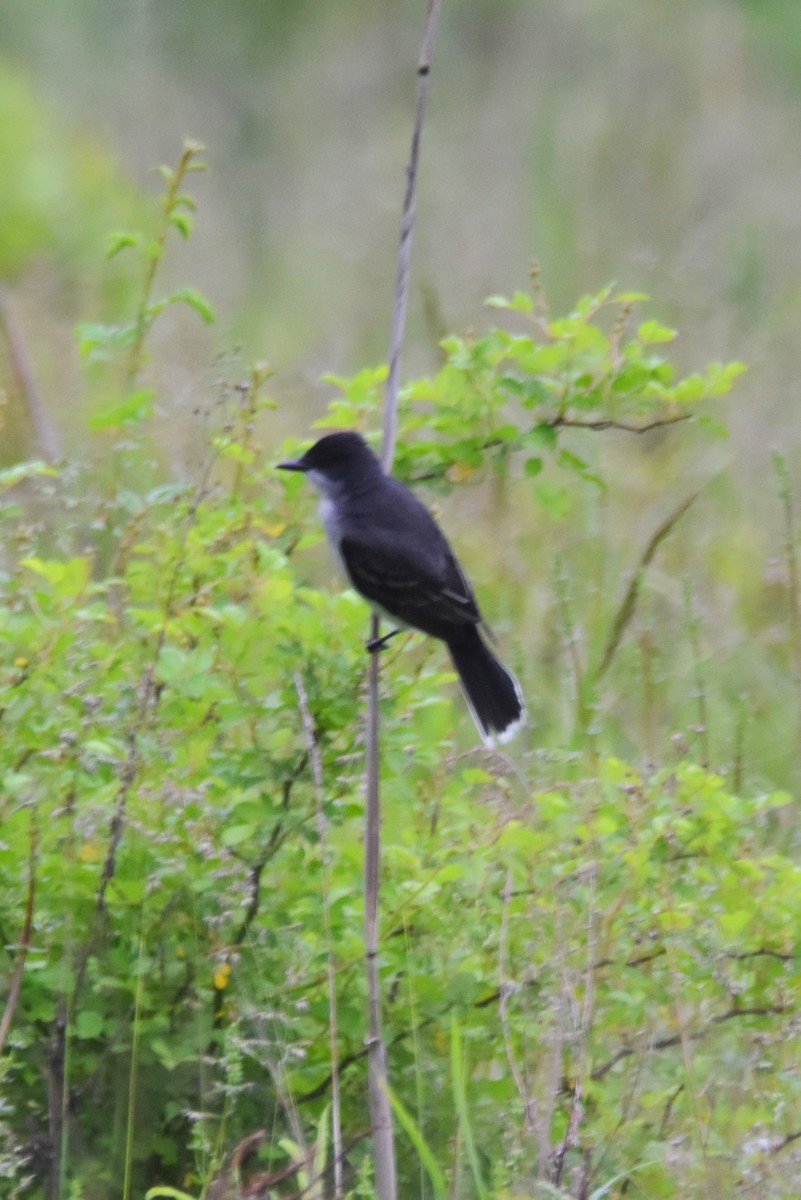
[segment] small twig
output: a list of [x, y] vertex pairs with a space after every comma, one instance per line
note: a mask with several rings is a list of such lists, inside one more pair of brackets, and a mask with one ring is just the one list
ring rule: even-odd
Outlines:
[[[571, 417], [565, 414], [551, 415], [535, 422], [535, 428], [572, 428], [593, 431], [602, 431], [613, 430], [636, 434], [643, 434], [650, 431], [692, 419], [693, 413], [683, 413], [676, 415], [659, 417], [643, 424], [629, 423], [611, 419], [587, 420]], [[409, 483], [418, 484], [442, 479], [447, 473], [450, 464], [445, 463], [410, 477]], [[502, 448], [505, 452], [521, 448], [517, 444], [498, 438], [488, 438], [477, 447], [482, 453]]]
[[674, 1090], [668, 1098], [662, 1116], [659, 1129], [659, 1139], [663, 1140], [667, 1138], [667, 1134], [669, 1122], [673, 1108], [677, 1099], [686, 1088], [686, 1084], [682, 1081]]
[[587, 420], [561, 415], [542, 423], [551, 428], [574, 428], [598, 431], [615, 430], [639, 434], [643, 434], [653, 430], [685, 421], [690, 420], [694, 414], [690, 413], [681, 413], [654, 419], [644, 423], [630, 423], [610, 418], [595, 420]]
[[768, 1146], [766, 1152], [773, 1154], [777, 1153], [801, 1138], [801, 1130], [797, 1130], [791, 1133], [775, 1139]]
[[[267, 842], [260, 854], [253, 863], [249, 865], [248, 882], [250, 897], [241, 922], [230, 944], [235, 948], [242, 945], [259, 911], [261, 895], [261, 877], [265, 867], [283, 846], [288, 837], [298, 829], [303, 822], [286, 825], [284, 816], [275, 823]], [[283, 782], [282, 787], [282, 806], [285, 814], [288, 810], [292, 788], [305, 769], [309, 760], [308, 754], [302, 754]]]
[[[244, 1184], [240, 1184], [240, 1189], [236, 1194], [243, 1200], [256, 1200], [273, 1195], [275, 1185], [292, 1177], [305, 1165], [305, 1160], [299, 1157], [282, 1168], [272, 1171], [261, 1172], [253, 1176]], [[286, 1196], [286, 1200], [306, 1200], [317, 1192], [320, 1184], [330, 1173], [330, 1168], [326, 1167], [310, 1177], [304, 1187]], [[235, 1176], [233, 1161], [232, 1167], [216, 1180], [207, 1194], [208, 1200], [222, 1200], [230, 1195], [230, 1186]], [[362, 1131], [351, 1137], [343, 1151], [343, 1160], [360, 1141], [369, 1136], [369, 1131]], [[219, 1182], [219, 1195], [217, 1188]]]
[[[711, 1018], [701, 1029], [691, 1031], [685, 1035], [689, 1041], [700, 1041], [708, 1035], [714, 1026], [739, 1018], [751, 1017], [778, 1016], [786, 1012], [786, 1008], [781, 1005], [768, 1005], [746, 1008], [732, 1008]], [[617, 1063], [637, 1053], [637, 1046], [623, 1046], [611, 1058], [592, 1072], [591, 1077], [596, 1082], [602, 1080]], [[648, 1045], [648, 1051], [668, 1049], [682, 1044], [685, 1036], [681, 1032], [655, 1040]]]

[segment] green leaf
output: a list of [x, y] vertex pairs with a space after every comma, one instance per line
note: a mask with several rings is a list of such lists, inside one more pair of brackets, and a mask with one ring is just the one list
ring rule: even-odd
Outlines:
[[21, 560], [21, 566], [47, 580], [52, 586], [55, 594], [66, 597], [75, 597], [84, 592], [89, 582], [91, 569], [88, 558], [80, 556], [70, 559], [42, 559], [37, 556], [30, 556]]
[[220, 451], [221, 455], [239, 463], [250, 464], [254, 462], [256, 458], [256, 453], [252, 448], [244, 446], [238, 442], [232, 442], [226, 438], [221, 437], [213, 439], [213, 445]]
[[169, 219], [169, 223], [178, 230], [180, 234], [184, 239], [188, 239], [191, 235], [193, 228], [193, 218], [191, 213], [187, 212], [176, 211], [171, 213]]
[[535, 447], [542, 447], [548, 449], [554, 449], [558, 443], [558, 431], [554, 425], [544, 422], [537, 425], [526, 433], [523, 440], [525, 445]]
[[661, 1165], [658, 1160], [650, 1160], [652, 1161], [638, 1163], [629, 1169], [618, 1173], [592, 1192], [589, 1197], [589, 1200], [604, 1200], [609, 1195], [612, 1188], [622, 1181], [627, 1180], [632, 1176], [640, 1171]]
[[399, 1123], [406, 1133], [413, 1145], [422, 1165], [429, 1177], [435, 1198], [439, 1200], [447, 1195], [447, 1181], [434, 1153], [423, 1136], [422, 1132], [412, 1116], [402, 1103], [390, 1086], [386, 1084], [386, 1089], [392, 1108]]
[[176, 1188], [166, 1185], [158, 1185], [146, 1191], [144, 1200], [197, 1200], [190, 1194], [182, 1191]]
[[137, 246], [142, 242], [142, 234], [137, 232], [118, 231], [110, 235], [109, 244], [106, 257], [111, 260], [124, 249]]
[[466, 784], [473, 786], [480, 784], [492, 783], [494, 779], [493, 775], [482, 768], [465, 768], [462, 772], [462, 778]]
[[184, 303], [194, 310], [206, 324], [213, 324], [216, 318], [214, 310], [210, 302], [195, 288], [188, 287], [171, 294], [169, 298], [170, 303]]
[[613, 298], [615, 303], [624, 304], [633, 304], [647, 302], [650, 298], [648, 294], [640, 292], [633, 291], [616, 294]]
[[755, 914], [752, 909], [740, 909], [719, 914], [718, 921], [722, 929], [730, 937], [735, 938], [754, 920]]
[[90, 418], [88, 422], [89, 428], [96, 431], [109, 430], [139, 424], [152, 413], [155, 399], [154, 392], [150, 389], [141, 389], [129, 395], [124, 401]]
[[564, 520], [569, 514], [572, 508], [572, 500], [567, 488], [543, 479], [535, 487], [535, 494], [538, 501], [553, 520], [558, 521]]
[[471, 1168], [477, 1196], [482, 1200], [489, 1200], [489, 1194], [484, 1183], [476, 1148], [467, 1100], [466, 1076], [461, 1026], [455, 1011], [451, 1020], [451, 1068], [454, 1105], [458, 1116], [460, 1131], [464, 1142], [467, 1158]]
[[637, 331], [637, 335], [643, 343], [650, 344], [671, 342], [676, 338], [677, 334], [674, 329], [662, 325], [653, 319], [640, 324]]
[[60, 473], [58, 469], [36, 460], [16, 464], [0, 470], [0, 492], [16, 487], [22, 481], [39, 476], [46, 476], [57, 477]]
[[248, 841], [256, 842], [257, 828], [251, 824], [240, 824], [238, 825], [230, 826], [223, 830], [221, 838], [223, 845], [230, 847], [238, 846]]
[[76, 327], [80, 353], [82, 357], [97, 360], [111, 361], [122, 350], [129, 348], [135, 343], [139, 330], [137, 323], [116, 326], [96, 323], [94, 324], [82, 324]]
[[104, 1020], [101, 1013], [89, 1010], [78, 1013], [74, 1023], [76, 1036], [81, 1039], [93, 1039], [99, 1037], [103, 1030], [104, 1026]]
[[534, 308], [534, 301], [531, 295], [520, 291], [516, 291], [511, 299], [500, 295], [494, 295], [489, 297], [485, 302], [486, 305], [507, 310], [528, 313], [532, 312]]

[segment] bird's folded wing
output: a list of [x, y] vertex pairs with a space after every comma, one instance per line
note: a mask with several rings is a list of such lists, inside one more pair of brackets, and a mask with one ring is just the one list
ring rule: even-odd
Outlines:
[[[346, 537], [340, 541], [339, 551], [348, 574], [355, 588], [367, 598], [406, 624], [431, 632], [440, 622], [445, 626], [476, 624], [482, 620], [471, 588], [455, 558], [447, 552], [434, 564], [425, 555], [412, 553], [396, 543], [389, 549], [382, 544], [357, 542]], [[444, 636], [440, 631], [434, 636]]]

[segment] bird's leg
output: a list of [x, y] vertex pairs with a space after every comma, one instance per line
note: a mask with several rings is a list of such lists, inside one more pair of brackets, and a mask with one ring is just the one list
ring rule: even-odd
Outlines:
[[379, 653], [385, 649], [391, 639], [403, 630], [396, 628], [384, 635], [377, 638], [368, 639], [365, 644], [367, 651], [372, 654]]

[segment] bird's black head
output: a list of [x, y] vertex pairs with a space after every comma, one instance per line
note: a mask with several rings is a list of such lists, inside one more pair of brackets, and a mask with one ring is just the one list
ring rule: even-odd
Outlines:
[[315, 472], [333, 478], [340, 478], [354, 469], [361, 475], [380, 467], [377, 459], [363, 438], [355, 432], [339, 432], [322, 437], [298, 459], [288, 461], [278, 464], [279, 469], [298, 471], [309, 473]]

